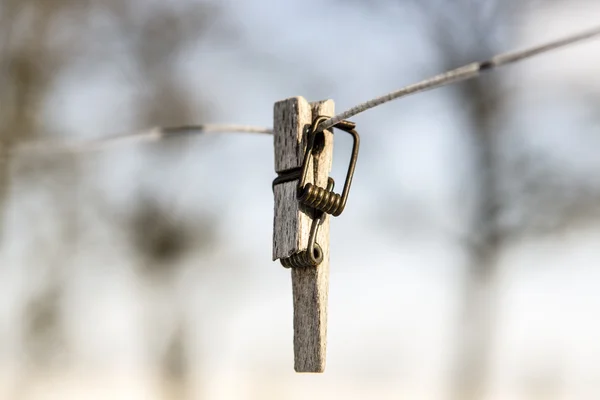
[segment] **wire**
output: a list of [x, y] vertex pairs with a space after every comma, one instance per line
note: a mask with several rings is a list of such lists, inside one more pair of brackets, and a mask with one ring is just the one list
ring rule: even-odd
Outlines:
[[[477, 77], [483, 72], [516, 62], [600, 35], [600, 26], [599, 27], [528, 49], [496, 55], [490, 59], [482, 62], [475, 62], [440, 74], [430, 78], [407, 86], [398, 90], [370, 100], [351, 108], [346, 111], [324, 121], [319, 126], [320, 130], [331, 128], [342, 121], [363, 112], [391, 101], [413, 94]], [[36, 142], [17, 146], [13, 151], [18, 153], [35, 151], [40, 152], [81, 152], [102, 150], [123, 143], [153, 142], [181, 135], [204, 133], [220, 133], [229, 132], [273, 134], [273, 130], [269, 128], [229, 124], [205, 124], [201, 125], [166, 128], [157, 127], [147, 131], [131, 134], [118, 135], [89, 141], [82, 141], [78, 143]]]
[[51, 153], [100, 151], [118, 145], [130, 143], [153, 142], [180, 136], [204, 133], [249, 133], [272, 134], [272, 129], [264, 127], [259, 127], [243, 125], [227, 124], [204, 124], [200, 125], [162, 128], [158, 127], [145, 131], [132, 134], [124, 134], [90, 140], [83, 140], [79, 142], [73, 142], [39, 141], [17, 145], [14, 150], [18, 153], [38, 152]]
[[322, 130], [330, 128], [337, 124], [341, 121], [378, 106], [397, 99], [416, 93], [437, 88], [443, 86], [477, 77], [483, 72], [487, 71], [550, 51], [600, 35], [600, 26], [596, 28], [542, 45], [519, 51], [511, 52], [497, 55], [486, 61], [472, 63], [440, 74], [428, 79], [407, 86], [398, 90], [362, 103], [325, 121], [320, 124], [319, 129]]

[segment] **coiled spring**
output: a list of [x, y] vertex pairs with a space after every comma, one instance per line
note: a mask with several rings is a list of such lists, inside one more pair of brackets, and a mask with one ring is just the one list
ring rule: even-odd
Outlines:
[[301, 203], [309, 207], [315, 208], [321, 211], [334, 216], [340, 215], [344, 208], [341, 195], [315, 185], [311, 183], [307, 183], [303, 188], [299, 199]]
[[308, 246], [306, 250], [298, 252], [289, 257], [280, 259], [281, 264], [287, 268], [317, 267], [322, 261], [324, 256], [322, 248], [316, 241], [319, 226], [323, 223], [327, 214], [338, 216], [342, 213], [345, 207], [353, 176], [358, 155], [359, 143], [359, 136], [355, 129], [355, 123], [348, 121], [342, 121], [334, 126], [351, 134], [354, 139], [352, 153], [342, 194], [338, 194], [333, 191], [335, 183], [333, 179], [329, 176], [327, 187], [323, 188], [312, 183], [306, 183], [310, 157], [318, 153], [322, 148], [316, 145], [317, 134], [321, 132], [319, 128], [320, 123], [329, 118], [319, 116], [313, 121], [308, 134], [308, 141], [301, 169], [297, 168], [283, 172], [273, 181], [273, 188], [279, 184], [299, 179], [297, 194], [298, 199], [300, 203], [315, 210], [315, 215], [312, 222]]
[[318, 116], [313, 122], [308, 138], [308, 144], [305, 153], [302, 167], [301, 178], [298, 185], [298, 197], [300, 202], [305, 205], [335, 216], [339, 216], [343, 211], [345, 207], [353, 176], [358, 156], [359, 145], [360, 141], [359, 136], [355, 129], [355, 123], [348, 121], [342, 121], [334, 126], [352, 135], [353, 139], [353, 147], [345, 182], [342, 194], [334, 193], [332, 189], [320, 187], [312, 183], [306, 183], [310, 158], [319, 150], [315, 145], [320, 123], [328, 119], [327, 117]]
[[[303, 251], [298, 252], [287, 258], [281, 258], [280, 261], [283, 266], [288, 268], [316, 267], [322, 262], [324, 255], [321, 247], [316, 241], [319, 227], [324, 221], [326, 216], [325, 212], [317, 210], [312, 222], [311, 227], [307, 249]], [[334, 187], [334, 180], [329, 177], [327, 190], [332, 191]]]
[[323, 258], [323, 253], [321, 247], [317, 244], [316, 244], [312, 253], [308, 251], [308, 249], [295, 254], [290, 257], [280, 259], [281, 264], [286, 268], [293, 268], [314, 267], [318, 266], [322, 262]]

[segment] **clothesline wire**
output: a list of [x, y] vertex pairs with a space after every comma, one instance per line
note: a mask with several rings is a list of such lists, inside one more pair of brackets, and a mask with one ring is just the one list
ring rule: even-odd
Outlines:
[[45, 141], [37, 141], [17, 146], [18, 153], [27, 152], [40, 152], [49, 153], [56, 152], [60, 153], [65, 152], [90, 152], [104, 150], [123, 144], [130, 143], [134, 143], [153, 142], [175, 137], [186, 135], [192, 135], [202, 133], [249, 133], [272, 134], [272, 128], [245, 125], [229, 124], [203, 124], [199, 125], [195, 125], [175, 127], [157, 127], [132, 134], [122, 134], [90, 140], [71, 141], [67, 142]]
[[[368, 110], [409, 95], [437, 88], [477, 77], [483, 72], [514, 63], [585, 40], [600, 36], [600, 26], [592, 29], [527, 49], [500, 54], [481, 62], [474, 62], [407, 86], [400, 89], [364, 102], [322, 122], [319, 126], [321, 130], [331, 128], [341, 121]], [[82, 152], [106, 149], [119, 144], [133, 142], [152, 142], [182, 135], [205, 133], [250, 133], [273, 134], [272, 128], [230, 124], [204, 124], [187, 126], [162, 128], [158, 127], [148, 130], [131, 134], [123, 134], [91, 140], [64, 143], [43, 141], [23, 144], [15, 149], [18, 153], [32, 151], [55, 152]]]
[[600, 35], [600, 26], [592, 29], [557, 40], [523, 50], [505, 53], [494, 56], [490, 59], [482, 62], [475, 62], [440, 74], [425, 80], [418, 82], [376, 98], [367, 101], [351, 108], [323, 122], [319, 126], [320, 129], [327, 129], [332, 127], [341, 121], [373, 108], [403, 97], [420, 92], [437, 88], [450, 84], [474, 78], [480, 75], [483, 71], [488, 71], [544, 53], [598, 36]]

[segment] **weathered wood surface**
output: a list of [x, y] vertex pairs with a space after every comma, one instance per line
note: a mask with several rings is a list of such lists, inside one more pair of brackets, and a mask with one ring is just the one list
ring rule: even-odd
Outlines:
[[[329, 215], [319, 229], [317, 240], [323, 251], [323, 261], [317, 268], [292, 268], [292, 281], [294, 312], [294, 363], [296, 372], [323, 372], [325, 367], [327, 335], [327, 312], [329, 277]], [[331, 116], [334, 112], [334, 102], [330, 100], [309, 104], [303, 97], [296, 97], [277, 102], [274, 108], [274, 129], [275, 171], [279, 172], [301, 166], [306, 144], [306, 132], [314, 117], [318, 115]], [[273, 260], [285, 257], [306, 249], [313, 215], [311, 211], [300, 206], [296, 196], [297, 181], [277, 185], [274, 190], [275, 202]], [[325, 131], [325, 149], [311, 161], [307, 182], [312, 182], [325, 187], [331, 169], [333, 150], [333, 136], [331, 131]]]

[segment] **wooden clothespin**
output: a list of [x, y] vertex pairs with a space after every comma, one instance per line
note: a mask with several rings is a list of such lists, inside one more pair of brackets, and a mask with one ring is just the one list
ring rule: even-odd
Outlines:
[[332, 164], [333, 146], [333, 134], [331, 130], [319, 130], [319, 124], [334, 113], [334, 104], [332, 100], [309, 103], [301, 96], [276, 102], [274, 108], [274, 129], [275, 171], [279, 174], [273, 183], [275, 206], [273, 246], [273, 260], [279, 259], [285, 267], [291, 268], [294, 312], [294, 367], [297, 372], [324, 372], [326, 360], [328, 288], [329, 284], [329, 214], [338, 216], [344, 209], [353, 174], [358, 152], [359, 141], [353, 122], [343, 121], [335, 125], [354, 136], [354, 147], [342, 196], [333, 192], [334, 181], [329, 176]]

